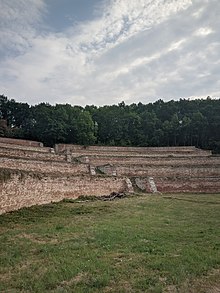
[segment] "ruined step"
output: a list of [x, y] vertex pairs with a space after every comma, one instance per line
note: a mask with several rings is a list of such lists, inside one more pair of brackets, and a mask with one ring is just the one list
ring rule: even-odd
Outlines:
[[155, 183], [153, 177], [148, 177], [148, 181], [150, 188], [150, 189], [152, 193], [157, 193], [158, 191]]
[[90, 165], [89, 167], [90, 171], [90, 174], [94, 176], [95, 174], [96, 176], [96, 172], [95, 167]]
[[125, 181], [126, 183], [126, 189], [129, 193], [133, 193], [134, 191], [134, 190], [131, 180], [128, 178], [127, 177]]
[[111, 164], [106, 164], [104, 165], [96, 166], [97, 170], [98, 170], [102, 173], [110, 176], [117, 176], [117, 172], [116, 167]]

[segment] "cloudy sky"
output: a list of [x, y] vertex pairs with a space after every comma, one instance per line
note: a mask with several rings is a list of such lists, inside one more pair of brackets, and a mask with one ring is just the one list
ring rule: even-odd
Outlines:
[[117, 104], [123, 100], [127, 103], [146, 103], [155, 101], [160, 98], [166, 100], [183, 98], [206, 97], [220, 97], [220, 0], [215, 0], [0, 0], [0, 93], [17, 100], [35, 104], [42, 102], [57, 103], [66, 103], [82, 105], [91, 104], [99, 105], [110, 104]]

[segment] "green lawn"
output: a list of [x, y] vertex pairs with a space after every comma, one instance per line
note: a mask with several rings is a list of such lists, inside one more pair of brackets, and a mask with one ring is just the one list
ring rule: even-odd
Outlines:
[[125, 198], [120, 200], [110, 201], [64, 202], [25, 209], [0, 216], [0, 262], [1, 266], [0, 277], [0, 292], [86, 292], [127, 292], [210, 292], [207, 290], [220, 290], [220, 222], [220, 195], [192, 195], [154, 196], [143, 195]]

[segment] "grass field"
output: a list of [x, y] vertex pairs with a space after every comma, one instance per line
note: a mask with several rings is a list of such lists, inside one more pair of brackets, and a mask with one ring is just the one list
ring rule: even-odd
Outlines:
[[64, 202], [25, 209], [0, 216], [0, 262], [1, 266], [0, 277], [0, 292], [86, 292], [113, 292], [117, 293], [126, 292], [193, 292], [197, 293], [220, 292], [220, 195], [191, 195], [151, 196], [142, 195], [113, 201]]

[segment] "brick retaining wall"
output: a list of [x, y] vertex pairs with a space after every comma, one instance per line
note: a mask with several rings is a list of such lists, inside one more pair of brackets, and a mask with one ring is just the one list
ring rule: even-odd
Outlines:
[[163, 193], [219, 193], [220, 191], [220, 177], [202, 177], [194, 178], [188, 177], [182, 178], [155, 178], [155, 182], [158, 190], [159, 191]]
[[42, 147], [43, 147], [43, 143], [35, 141], [27, 140], [17, 139], [2, 137], [0, 137], [0, 143], [12, 144], [25, 146]]
[[116, 152], [109, 152], [105, 151], [105, 152], [93, 150], [78, 150], [71, 153], [72, 157], [88, 156], [91, 157], [100, 156], [100, 154], [103, 156], [115, 158], [113, 157], [124, 157], [122, 158], [131, 157], [147, 157], [145, 158], [154, 157], [166, 158], [169, 157], [192, 157], [211, 156], [211, 154], [209, 151], [195, 152], [181, 152], [183, 151], [175, 152], [171, 151], [163, 152], [152, 151], [144, 152], [132, 152], [126, 151]]
[[66, 156], [64, 155], [59, 155], [51, 153], [46, 152], [42, 152], [30, 150], [20, 149], [4, 147], [1, 146], [1, 143], [0, 146], [0, 156], [3, 157], [16, 158], [31, 159], [35, 160], [52, 161], [66, 161]]
[[[213, 157], [201, 156], [193, 157], [195, 156], [179, 157], [145, 157], [141, 156], [133, 157], [113, 157], [100, 155], [98, 156], [88, 156], [88, 160], [91, 165], [98, 166], [107, 164], [120, 165], [135, 165], [142, 164], [150, 166], [152, 165], [156, 166], [160, 165], [161, 166], [172, 165], [183, 166], [201, 164], [209, 166], [210, 165], [220, 165], [220, 157]], [[84, 161], [85, 161], [84, 157], [79, 158], [79, 160]]]
[[[0, 178], [0, 213], [18, 209], [22, 207], [62, 200], [64, 198], [75, 198], [81, 195], [101, 195], [108, 194], [114, 191], [118, 192], [127, 189], [125, 180], [138, 178], [140, 184], [149, 184], [149, 178], [154, 181], [159, 192], [220, 192], [220, 157], [211, 156], [211, 152], [190, 147], [150, 148], [106, 147], [91, 146], [87, 147], [71, 145], [57, 145], [56, 147], [58, 154], [51, 153], [53, 149], [32, 145], [11, 144], [0, 142], [0, 170], [6, 171]], [[100, 166], [106, 165], [108, 176], [95, 175], [95, 171], [105, 172], [105, 167], [95, 169], [95, 166]], [[151, 192], [148, 186], [145, 192]], [[93, 170], [93, 176], [88, 175]]]
[[26, 207], [60, 201], [65, 198], [76, 198], [81, 195], [85, 195], [89, 196], [93, 195], [98, 196], [110, 194], [112, 192], [121, 192], [126, 189], [125, 178], [117, 177], [119, 178], [106, 177], [74, 176], [67, 177], [63, 176], [43, 176], [39, 178], [31, 174], [25, 174], [16, 172], [16, 174], [12, 174], [10, 178], [0, 183], [0, 190], [1, 194], [0, 201], [0, 214]]
[[172, 177], [174, 178], [179, 177], [183, 177], [187, 176], [196, 177], [205, 176], [209, 177], [216, 176], [220, 178], [220, 166], [215, 166], [195, 165], [191, 164], [187, 166], [149, 166], [141, 165], [123, 166], [123, 165], [114, 167], [116, 168], [117, 175], [122, 176], [139, 176], [162, 177]]
[[1, 148], [14, 149], [26, 150], [40, 152], [50, 152], [51, 148], [47, 147], [34, 146], [26, 145], [13, 144], [0, 142], [0, 146]]
[[34, 160], [15, 159], [9, 158], [0, 157], [0, 168], [6, 168], [16, 170], [20, 170], [36, 172], [46, 173], [50, 173], [71, 174], [78, 174], [85, 173], [83, 174], [89, 173], [89, 169], [87, 165], [83, 164], [76, 163], [58, 162]]
[[102, 152], [105, 153], [109, 153], [111, 154], [115, 152], [122, 153], [147, 153], [151, 154], [154, 153], [183, 153], [187, 154], [194, 153], [206, 153], [210, 155], [211, 153], [210, 151], [206, 151], [199, 149], [195, 148], [194, 146], [170, 147], [126, 147], [104, 146], [84, 146], [80, 145], [62, 144], [56, 144], [55, 147], [56, 152], [60, 153], [68, 151], [75, 153], [98, 153]]

